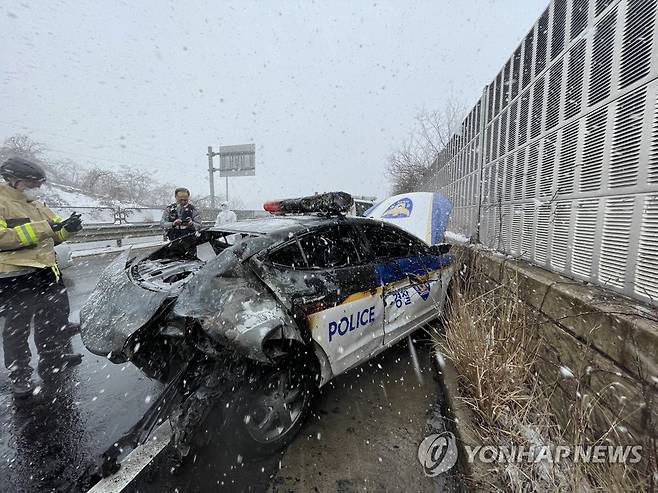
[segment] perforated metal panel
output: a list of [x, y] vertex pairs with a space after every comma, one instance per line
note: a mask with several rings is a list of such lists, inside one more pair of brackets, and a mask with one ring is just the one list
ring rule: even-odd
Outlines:
[[645, 197], [642, 218], [642, 224], [639, 243], [639, 250], [637, 260], [637, 266], [634, 287], [634, 293], [640, 297], [648, 297], [656, 299], [658, 291], [658, 259], [656, 253], [658, 250], [658, 195], [653, 195]]
[[580, 112], [583, 95], [584, 81], [583, 81], [585, 65], [585, 54], [586, 44], [585, 40], [580, 40], [568, 51], [568, 60], [567, 83], [565, 102], [565, 118], [568, 119], [576, 115]]
[[576, 121], [560, 130], [561, 138], [561, 150], [558, 162], [558, 185], [557, 192], [558, 196], [570, 195], [574, 192], [575, 186], [575, 172], [579, 138], [580, 122]]
[[561, 94], [562, 90], [563, 72], [563, 60], [562, 58], [555, 64], [554, 64], [549, 73], [549, 79], [546, 108], [546, 129], [549, 130], [555, 128], [560, 121], [561, 115], [560, 113], [563, 99]]
[[646, 95], [646, 86], [640, 88], [623, 97], [616, 103], [615, 122], [609, 168], [609, 180], [608, 187], [617, 188], [637, 185], [640, 160], [643, 117]]
[[580, 192], [598, 191], [601, 185], [604, 150], [604, 144], [608, 107], [603, 107], [598, 110], [588, 115], [585, 121], [585, 132], [580, 170], [579, 188]]
[[606, 200], [601, 250], [606, 253], [600, 259], [598, 279], [601, 283], [623, 289], [625, 276], [628, 267], [628, 253], [630, 246], [630, 236], [635, 197], [611, 197]]
[[599, 212], [599, 199], [584, 199], [576, 202], [576, 218], [573, 243], [572, 246], [572, 258], [571, 269], [573, 273], [586, 278], [591, 278], [593, 261], [594, 247], [597, 219]]
[[543, 202], [551, 200], [555, 194], [554, 189], [555, 161], [557, 149], [557, 133], [554, 133], [547, 136], [544, 140], [540, 162], [539, 181], [539, 200]]
[[656, 11], [656, 3], [651, 0], [629, 0], [626, 12], [626, 20], [624, 32], [619, 81], [622, 88], [627, 86], [641, 79], [649, 74], [651, 62], [651, 49]]
[[567, 0], [556, 0], [553, 4], [553, 15], [551, 39], [551, 60], [553, 60], [562, 53], [564, 49], [566, 29]]
[[523, 38], [465, 120], [459, 137], [437, 157], [433, 188], [445, 192], [456, 206], [449, 228], [468, 237], [476, 237], [485, 245], [577, 278], [602, 285], [636, 298], [658, 305], [658, 29], [657, 0], [554, 0]]
[[572, 41], [578, 36], [580, 35], [587, 25], [588, 21], [589, 4], [592, 2], [588, 0], [572, 0], [571, 5], [571, 24], [570, 28], [571, 38]]
[[554, 205], [553, 211], [552, 222], [551, 249], [547, 265], [558, 271], [563, 271], [566, 269], [569, 244], [571, 243], [569, 235], [570, 234], [571, 210], [571, 202], [559, 202]]

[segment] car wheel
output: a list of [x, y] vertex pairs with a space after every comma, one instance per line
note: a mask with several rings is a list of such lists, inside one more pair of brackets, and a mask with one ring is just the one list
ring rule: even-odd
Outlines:
[[312, 401], [316, 388], [315, 383], [306, 370], [287, 360], [274, 369], [262, 372], [245, 390], [241, 400], [243, 412], [237, 413], [241, 419], [236, 428], [240, 437], [240, 448], [243, 456], [254, 458], [262, 457], [276, 453], [292, 441], [299, 431], [310, 411]]

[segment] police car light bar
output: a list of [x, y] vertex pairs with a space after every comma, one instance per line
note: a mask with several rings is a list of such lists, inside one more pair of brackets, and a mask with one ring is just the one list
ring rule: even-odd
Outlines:
[[343, 192], [330, 192], [327, 193], [305, 197], [266, 202], [263, 206], [264, 210], [273, 214], [318, 214], [331, 215], [346, 214], [351, 208], [354, 202], [350, 194]]

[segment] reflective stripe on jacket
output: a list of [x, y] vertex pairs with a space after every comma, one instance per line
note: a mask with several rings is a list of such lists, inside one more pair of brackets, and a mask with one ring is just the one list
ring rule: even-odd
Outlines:
[[52, 231], [48, 221], [58, 222], [62, 219], [42, 203], [37, 201], [28, 202], [23, 193], [3, 183], [0, 187], [0, 272], [10, 272], [23, 270], [28, 267], [43, 268], [56, 268], [54, 245], [63, 242], [72, 235], [63, 229], [57, 232]]

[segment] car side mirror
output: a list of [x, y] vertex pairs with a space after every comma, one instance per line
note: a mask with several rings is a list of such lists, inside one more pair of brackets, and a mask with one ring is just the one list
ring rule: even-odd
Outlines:
[[452, 245], [447, 243], [444, 243], [440, 244], [432, 245], [430, 248], [431, 253], [435, 255], [443, 255], [449, 252], [450, 250]]

